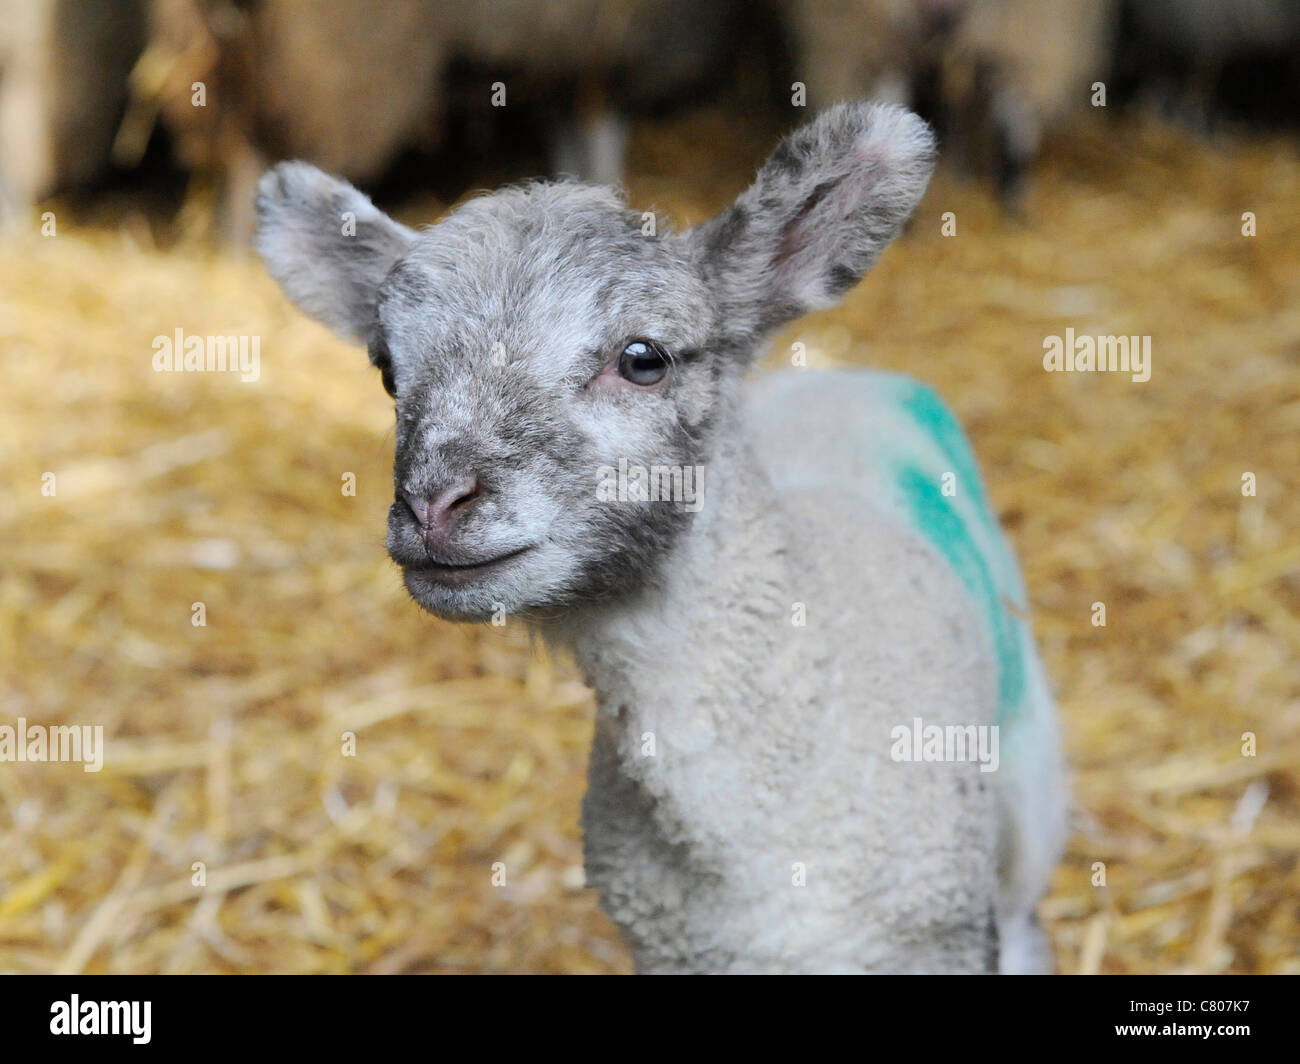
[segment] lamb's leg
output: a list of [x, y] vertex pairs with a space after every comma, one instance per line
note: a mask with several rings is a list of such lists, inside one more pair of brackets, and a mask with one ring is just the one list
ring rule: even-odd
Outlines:
[[985, 916], [952, 923], [945, 927], [934, 927], [928, 942], [921, 944], [910, 942], [901, 944], [896, 957], [880, 970], [887, 974], [998, 974], [1002, 930], [998, 921], [994, 904], [990, 901]]
[[1055, 970], [1055, 957], [1050, 940], [1034, 912], [1029, 910], [1003, 921], [1000, 927], [1001, 946], [999, 968], [1000, 974], [1053, 974]]

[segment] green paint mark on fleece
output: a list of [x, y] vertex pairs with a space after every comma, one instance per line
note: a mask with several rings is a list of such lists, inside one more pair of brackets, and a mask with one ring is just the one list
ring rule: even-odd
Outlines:
[[1020, 704], [1024, 693], [1025, 675], [1018, 621], [1007, 612], [978, 545], [973, 541], [962, 519], [941, 492], [936, 478], [908, 463], [897, 470], [897, 481], [909, 508], [912, 521], [943, 554], [965, 585], [984, 615], [992, 635], [998, 662], [999, 690], [999, 723], [1006, 723]]
[[[1026, 689], [1026, 640], [1023, 622], [1009, 612], [1003, 602], [1020, 598], [1018, 572], [986, 495], [972, 449], [958, 421], [933, 389], [907, 377], [900, 377], [892, 399], [942, 455], [945, 468], [927, 470], [923, 450], [905, 462], [895, 464], [895, 477], [912, 524], [940, 550], [963, 582], [982, 613], [993, 639], [999, 671], [999, 720], [1007, 723], [1020, 708]], [[939, 482], [942, 471], [954, 472], [965, 505], [942, 494]], [[977, 522], [976, 528], [967, 527], [967, 519]]]
[[992, 520], [990, 504], [985, 494], [974, 456], [964, 432], [956, 418], [933, 389], [914, 380], [903, 378], [904, 387], [897, 399], [898, 404], [934, 441], [946, 455], [961, 487], [972, 492], [982, 518], [997, 532], [996, 526]]

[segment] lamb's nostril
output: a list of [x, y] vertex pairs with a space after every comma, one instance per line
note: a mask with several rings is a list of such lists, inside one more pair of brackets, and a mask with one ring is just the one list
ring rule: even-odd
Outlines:
[[464, 478], [450, 485], [431, 497], [426, 497], [403, 491], [399, 494], [419, 523], [422, 533], [427, 537], [429, 533], [445, 533], [455, 519], [463, 515], [482, 495], [482, 490], [477, 478]]
[[448, 512], [460, 509], [467, 506], [479, 498], [481, 489], [477, 481], [474, 481], [467, 489], [462, 491], [460, 495], [452, 500], [447, 507]]

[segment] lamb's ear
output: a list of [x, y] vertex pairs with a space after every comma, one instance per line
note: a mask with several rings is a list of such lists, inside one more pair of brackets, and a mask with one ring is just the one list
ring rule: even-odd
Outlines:
[[927, 124], [899, 106], [842, 102], [786, 137], [762, 168], [755, 181], [732, 206], [688, 234], [717, 301], [722, 329], [735, 340], [751, 339], [810, 310], [832, 305], [864, 275], [920, 200], [933, 168], [936, 142]]
[[301, 161], [280, 164], [262, 176], [258, 186], [256, 247], [270, 273], [299, 308], [345, 337], [364, 344], [370, 340], [375, 320], [377, 291], [389, 270], [408, 248], [416, 233], [380, 212], [367, 197], [351, 185]]

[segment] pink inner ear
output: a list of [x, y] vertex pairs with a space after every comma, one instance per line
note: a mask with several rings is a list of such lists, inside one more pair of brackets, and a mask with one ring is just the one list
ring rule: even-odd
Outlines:
[[[815, 253], [816, 245], [821, 241], [828, 253], [840, 243], [839, 226], [852, 222], [864, 204], [876, 173], [879, 153], [867, 138], [855, 145], [849, 167], [840, 176], [819, 183], [805, 199], [794, 216], [783, 226], [780, 243], [772, 265], [778, 272], [805, 252]], [[795, 268], [802, 265], [794, 261]]]
[[829, 303], [833, 298], [828, 290], [828, 273], [835, 265], [838, 251], [843, 245], [847, 227], [852, 225], [861, 207], [869, 177], [861, 171], [851, 171], [842, 177], [819, 184], [805, 200], [794, 217], [783, 226], [777, 250], [772, 262], [772, 271], [779, 287], [791, 293], [799, 301], [811, 307]]
[[852, 225], [865, 206], [878, 177], [880, 158], [885, 147], [868, 136], [855, 143], [848, 168], [837, 177], [819, 183], [781, 230], [781, 238], [771, 268], [779, 282], [811, 306], [824, 306], [834, 299], [827, 289], [828, 272], [835, 268], [837, 255]]
[[774, 267], [779, 273], [784, 264], [798, 255], [807, 244], [808, 217], [834, 190], [842, 179], [820, 183], [803, 202], [793, 217], [782, 227], [781, 238], [773, 262]]

